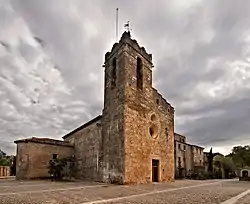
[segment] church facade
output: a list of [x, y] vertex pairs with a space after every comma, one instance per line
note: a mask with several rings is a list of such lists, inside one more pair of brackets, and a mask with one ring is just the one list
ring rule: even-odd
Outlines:
[[103, 66], [105, 70], [104, 103], [102, 114], [64, 136], [62, 141], [45, 138], [31, 138], [15, 141], [17, 145], [17, 179], [26, 179], [38, 177], [44, 177], [48, 175], [47, 164], [54, 154], [63, 157], [74, 155], [77, 171], [75, 177], [83, 179], [89, 179], [97, 181], [109, 182], [111, 181], [124, 184], [135, 183], [142, 183], [166, 181], [173, 181], [175, 169], [174, 156], [174, 109], [152, 85], [152, 72], [153, 68], [152, 55], [147, 53], [144, 47], [140, 47], [135, 39], [131, 39], [130, 32], [126, 30], [123, 34], [119, 42], [114, 44], [111, 51], [105, 54], [105, 62]]

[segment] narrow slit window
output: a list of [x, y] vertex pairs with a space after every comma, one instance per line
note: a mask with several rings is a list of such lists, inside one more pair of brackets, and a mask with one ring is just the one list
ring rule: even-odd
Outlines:
[[116, 60], [117, 62], [116, 58], [113, 58], [112, 63], [112, 71], [111, 82], [111, 86], [114, 87], [116, 86], [116, 62], [117, 64]]
[[142, 90], [143, 86], [143, 75], [142, 62], [141, 58], [138, 57], [137, 60], [137, 88]]

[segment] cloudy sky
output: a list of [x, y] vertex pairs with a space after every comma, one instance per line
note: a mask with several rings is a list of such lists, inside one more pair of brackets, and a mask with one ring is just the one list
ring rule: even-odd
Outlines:
[[153, 54], [154, 72], [154, 85], [176, 109], [176, 131], [188, 136], [188, 141], [209, 148], [213, 146], [215, 150], [224, 153], [229, 152], [232, 146], [250, 144], [250, 31], [250, 0], [244, 0], [159, 0], [155, 1], [143, 0], [93, 0], [89, 1], [79, 0], [0, 0], [0, 149], [10, 154], [15, 152], [14, 140], [32, 136], [51, 137], [58, 139], [66, 133], [82, 124], [100, 113], [103, 105], [103, 70], [104, 54], [111, 49], [112, 45], [115, 41], [115, 11], [119, 6], [119, 37], [124, 30], [123, 25], [128, 19], [131, 23], [132, 35], [148, 52]]

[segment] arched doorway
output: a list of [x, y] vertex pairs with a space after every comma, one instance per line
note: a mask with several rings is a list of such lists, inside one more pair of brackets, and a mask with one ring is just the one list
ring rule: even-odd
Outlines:
[[250, 181], [250, 176], [249, 172], [250, 170], [246, 169], [242, 169], [240, 173], [240, 175], [239, 180], [242, 181]]
[[242, 173], [242, 177], [245, 177], [243, 178], [248, 177], [249, 177], [248, 171], [247, 170], [243, 170]]

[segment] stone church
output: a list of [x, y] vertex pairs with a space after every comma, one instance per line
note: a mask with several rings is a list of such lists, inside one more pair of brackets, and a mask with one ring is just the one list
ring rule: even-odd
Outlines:
[[61, 158], [74, 155], [76, 160], [75, 164], [77, 169], [76, 177], [82, 179], [89, 179], [97, 181], [110, 182], [110, 180], [115, 180], [122, 184], [155, 182], [162, 181], [170, 181], [174, 180], [174, 109], [152, 85], [152, 72], [153, 68], [152, 55], [147, 53], [144, 47], [140, 47], [136, 40], [132, 39], [129, 31], [125, 31], [118, 43], [115, 43], [110, 52], [105, 53], [105, 62], [103, 66], [105, 70], [104, 101], [104, 107], [101, 115], [63, 136], [63, 141], [46, 138], [38, 138], [34, 137], [15, 141], [17, 145], [17, 179], [26, 179], [44, 177], [48, 176], [48, 161], [58, 156]]

